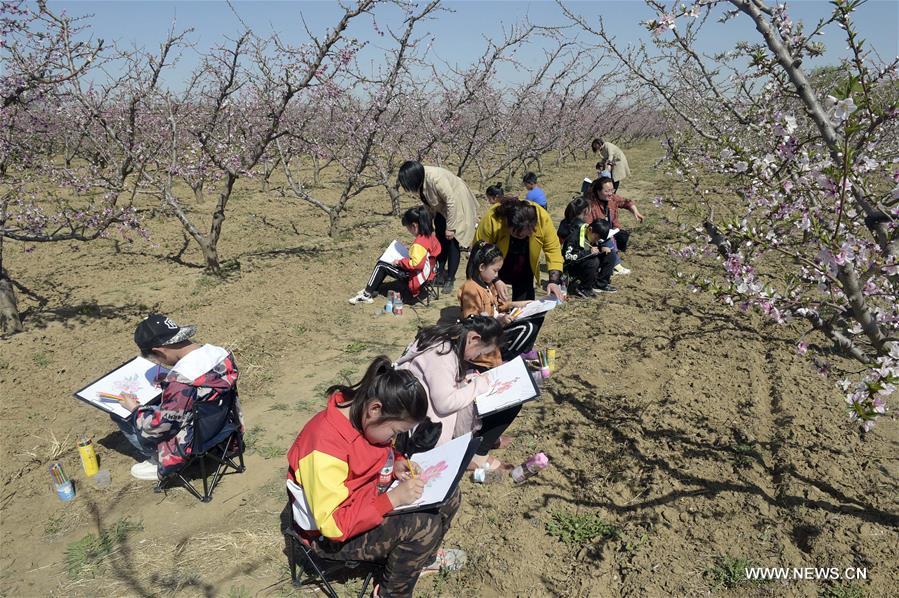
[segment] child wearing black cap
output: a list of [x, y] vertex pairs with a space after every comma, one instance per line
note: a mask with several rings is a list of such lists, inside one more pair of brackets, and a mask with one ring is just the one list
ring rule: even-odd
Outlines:
[[138, 324], [134, 334], [134, 339], [142, 356], [171, 369], [160, 383], [163, 391], [159, 404], [140, 405], [133, 395], [123, 394], [122, 405], [132, 414], [126, 419], [113, 418], [125, 436], [146, 459], [130, 468], [132, 475], [138, 479], [153, 480], [182, 464], [191, 453], [192, 408], [194, 400], [214, 400], [226, 393], [237, 393], [238, 371], [232, 354], [224, 348], [208, 344], [200, 345], [190, 340], [196, 332], [196, 326], [180, 326], [164, 315], [152, 314]]

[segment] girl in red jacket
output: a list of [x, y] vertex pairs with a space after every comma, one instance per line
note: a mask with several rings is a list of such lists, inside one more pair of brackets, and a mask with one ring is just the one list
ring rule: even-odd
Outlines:
[[375, 267], [365, 288], [348, 300], [351, 304], [371, 303], [385, 277], [389, 275], [398, 280], [407, 280], [410, 296], [417, 297], [423, 285], [436, 276], [436, 262], [441, 250], [440, 242], [434, 232], [430, 214], [424, 205], [408, 209], [402, 217], [402, 223], [415, 238], [408, 250], [408, 257], [390, 263], [379, 260]]
[[[396, 435], [408, 431], [426, 418], [428, 403], [426, 391], [411, 372], [395, 370], [387, 357], [379, 356], [371, 364], [360, 382], [352, 386], [335, 386], [328, 389], [329, 399], [326, 409], [313, 417], [301, 431], [288, 453], [289, 467], [287, 485], [290, 495], [293, 524], [318, 555], [324, 559], [385, 562], [385, 568], [377, 590], [381, 596], [410, 596], [422, 570], [458, 569], [465, 558], [460, 550], [437, 550], [461, 502], [458, 490], [438, 511], [405, 513], [384, 518], [388, 512], [417, 500], [423, 492], [424, 482], [410, 473], [409, 463], [399, 454], [394, 455], [392, 443]], [[392, 456], [393, 462], [392, 474], [384, 471]], [[399, 482], [393, 489], [386, 490], [394, 479]]]

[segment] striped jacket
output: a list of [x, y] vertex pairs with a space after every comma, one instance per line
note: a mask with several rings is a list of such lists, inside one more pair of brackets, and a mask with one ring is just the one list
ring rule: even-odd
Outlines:
[[197, 400], [214, 400], [224, 393], [235, 392], [239, 374], [233, 355], [224, 348], [206, 344], [196, 349], [179, 360], [166, 376], [162, 384], [163, 393], [159, 404], [151, 404], [138, 407], [132, 414], [136, 429], [147, 444], [156, 444], [160, 474], [166, 474], [180, 466], [191, 454], [193, 439], [193, 403]]
[[386, 493], [378, 495], [377, 486], [380, 470], [385, 465], [390, 447], [372, 445], [338, 408], [338, 403], [343, 402], [343, 395], [337, 391], [329, 399], [326, 409], [312, 417], [301, 431], [288, 452], [288, 487], [290, 491], [294, 521], [304, 531], [319, 531], [322, 536], [335, 541], [344, 541], [376, 527], [382, 522], [384, 515], [394, 508]]

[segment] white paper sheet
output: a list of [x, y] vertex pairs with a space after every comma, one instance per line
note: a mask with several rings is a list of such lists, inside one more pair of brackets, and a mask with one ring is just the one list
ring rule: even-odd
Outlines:
[[472, 437], [472, 433], [467, 433], [429, 451], [412, 455], [410, 460], [420, 467], [419, 477], [426, 483], [422, 496], [412, 504], [396, 508], [395, 512], [443, 502], [452, 488], [453, 482], [458, 474]]
[[610, 229], [608, 234], [607, 236], [607, 240], [612, 238], [613, 236], [619, 232], [620, 232], [620, 229], [615, 228], [611, 228], [613, 229]]
[[491, 390], [477, 397], [475, 401], [478, 413], [481, 416], [510, 407], [536, 397], [538, 392], [521, 355], [513, 360], [487, 371], [483, 375], [489, 377], [491, 384]]
[[531, 301], [515, 314], [515, 319], [524, 318], [547, 312], [555, 308], [559, 303], [554, 299], [541, 299], [539, 300]]
[[79, 397], [99, 408], [123, 418], [127, 418], [131, 414], [117, 400], [101, 398], [98, 393], [103, 392], [119, 395], [124, 392], [134, 394], [142, 405], [151, 401], [161, 394], [161, 389], [153, 384], [157, 377], [161, 379], [167, 374], [169, 370], [142, 357], [138, 356], [85, 388], [75, 393]]
[[393, 240], [378, 260], [381, 261], [392, 264], [401, 259], [409, 257], [408, 248], [402, 243], [397, 240]]

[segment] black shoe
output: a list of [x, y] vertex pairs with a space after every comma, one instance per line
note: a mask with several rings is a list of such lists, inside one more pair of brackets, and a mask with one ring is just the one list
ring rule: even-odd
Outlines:
[[617, 288], [610, 284], [606, 285], [601, 285], [594, 288], [593, 290], [600, 293], [617, 293]]
[[596, 296], [592, 289], [577, 288], [572, 292], [569, 293], [577, 297], [588, 299], [595, 298]]
[[442, 289], [442, 293], [447, 295], [452, 293], [454, 289], [455, 281], [454, 279], [447, 279], [443, 285]]
[[435, 278], [435, 283], [437, 286], [441, 286], [445, 284], [446, 280], [446, 274], [444, 270], [438, 268]]

